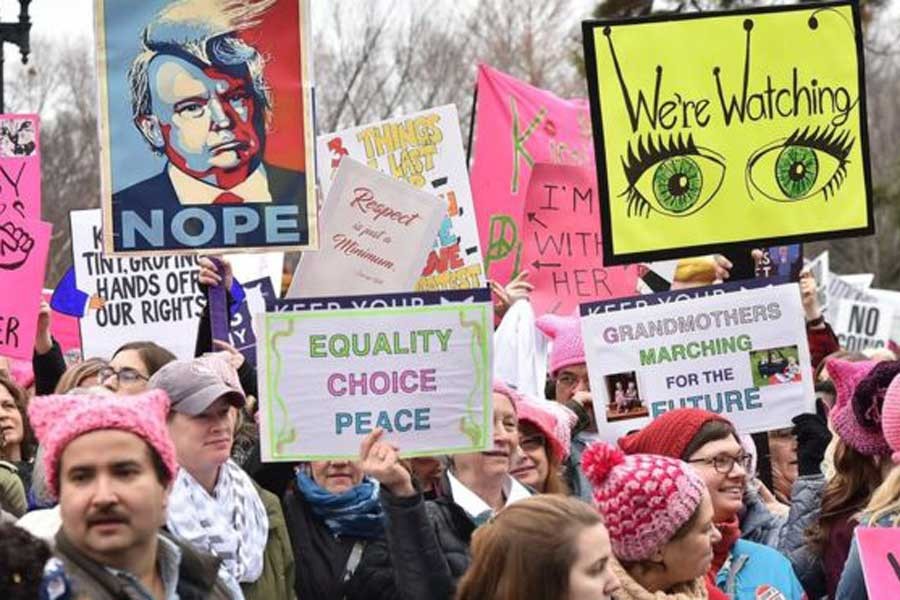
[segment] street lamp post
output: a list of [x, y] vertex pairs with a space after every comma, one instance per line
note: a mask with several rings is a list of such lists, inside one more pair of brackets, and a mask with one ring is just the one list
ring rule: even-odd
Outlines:
[[3, 50], [5, 42], [11, 43], [19, 47], [22, 63], [27, 64], [30, 51], [30, 34], [31, 22], [28, 14], [28, 10], [31, 0], [18, 0], [20, 7], [18, 22], [0, 22], [0, 113], [5, 112], [4, 80], [4, 59]]

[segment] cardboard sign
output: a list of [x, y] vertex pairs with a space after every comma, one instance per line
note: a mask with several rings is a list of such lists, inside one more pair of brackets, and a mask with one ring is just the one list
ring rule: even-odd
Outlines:
[[827, 312], [829, 301], [828, 289], [830, 282], [830, 256], [828, 251], [824, 251], [816, 257], [806, 263], [805, 268], [814, 276], [817, 285], [816, 289], [818, 302], [823, 314]]
[[878, 304], [886, 304], [892, 307], [894, 316], [890, 338], [895, 343], [900, 342], [900, 292], [893, 290], [888, 290], [876, 288], [869, 288], [865, 292], [872, 296]]
[[308, 2], [296, 0], [268, 0], [264, 2], [230, 2], [203, 0], [147, 0], [136, 3], [94, 0], [96, 50], [100, 105], [101, 169], [104, 248], [108, 254], [194, 254], [198, 251], [287, 250], [315, 249], [317, 244]]
[[637, 292], [638, 266], [603, 267], [603, 245], [598, 223], [600, 204], [596, 189], [596, 179], [592, 168], [538, 163], [532, 172], [525, 204], [522, 262], [524, 268], [529, 270], [529, 281], [535, 288], [530, 297], [535, 312], [538, 316], [545, 313], [572, 314], [580, 303], [633, 295]]
[[862, 40], [858, 3], [844, 1], [812, 7], [796, 6], [686, 15], [663, 15], [625, 21], [583, 22], [583, 33], [602, 209], [604, 259], [610, 265], [727, 251], [740, 245], [766, 246], [874, 233], [867, 140]]
[[864, 291], [870, 289], [874, 281], [875, 275], [874, 273], [858, 273], [854, 274], [845, 274], [841, 276], [846, 282], [858, 289]]
[[0, 214], [0, 286], [5, 292], [0, 297], [0, 356], [31, 361], [32, 356], [52, 228], [51, 224], [34, 219], [15, 218], [11, 220]]
[[868, 596], [870, 600], [894, 600], [900, 597], [900, 529], [893, 527], [857, 527], [855, 531]]
[[259, 316], [265, 348], [260, 355], [261, 446], [263, 461], [323, 460], [337, 458], [356, 459], [362, 439], [376, 427], [386, 429], [386, 439], [400, 448], [402, 456], [436, 455], [483, 451], [492, 445], [491, 358], [492, 308], [489, 302], [471, 304], [272, 313]]
[[282, 283], [284, 272], [284, 253], [246, 253], [244, 254], [233, 254], [224, 256], [232, 263], [233, 271], [241, 282], [249, 282], [245, 286], [261, 278], [265, 277], [269, 279], [274, 297], [279, 295], [282, 288]]
[[322, 193], [326, 195], [342, 158], [346, 155], [423, 190], [433, 193], [446, 201], [448, 209], [420, 277], [415, 286], [416, 291], [477, 288], [485, 285], [475, 214], [456, 106], [447, 105], [317, 137], [318, 162], [317, 167]]
[[267, 310], [275, 312], [307, 311], [349, 309], [366, 309], [425, 306], [469, 303], [491, 302], [491, 293], [487, 287], [469, 290], [450, 290], [439, 292], [424, 292], [311, 298], [313, 299], [293, 298], [276, 299], [268, 305]]
[[811, 367], [798, 284], [769, 285], [765, 280], [717, 286], [581, 305], [582, 331], [599, 435], [612, 442], [629, 431], [640, 428], [667, 411], [687, 407], [700, 408], [727, 416], [741, 433], [752, 433], [790, 426], [792, 416], [812, 410], [813, 388]]
[[[194, 356], [197, 328], [206, 300], [199, 287], [197, 279], [197, 256], [116, 257], [102, 255], [101, 215], [99, 209], [70, 212], [74, 277], [68, 284], [74, 287], [70, 295], [80, 297], [83, 316], [80, 321], [83, 356], [108, 357], [124, 343], [146, 339], [159, 341], [179, 358], [188, 359]], [[56, 295], [61, 293], [62, 281], [56, 288]]]
[[287, 295], [291, 297], [311, 297], [412, 291], [446, 212], [446, 203], [437, 197], [345, 157], [341, 163], [322, 210], [322, 247], [319, 252], [302, 254]]
[[41, 178], [39, 128], [39, 117], [35, 114], [2, 114], [0, 118], [0, 219], [6, 217], [41, 220]]
[[52, 225], [41, 221], [41, 180], [39, 142], [39, 120], [36, 114], [0, 114], [0, 284], [6, 292], [0, 304], [0, 356], [31, 361], [49, 247]]
[[526, 266], [521, 263], [523, 211], [531, 170], [536, 162], [584, 166], [593, 164], [590, 117], [586, 99], [564, 100], [548, 91], [537, 88], [483, 64], [478, 69], [476, 110], [471, 180], [485, 269], [490, 278], [505, 283]]
[[894, 308], [888, 303], [868, 303], [849, 300], [843, 300], [840, 304], [833, 327], [842, 348], [851, 351], [861, 351], [867, 348], [886, 348], [891, 337], [894, 315]]

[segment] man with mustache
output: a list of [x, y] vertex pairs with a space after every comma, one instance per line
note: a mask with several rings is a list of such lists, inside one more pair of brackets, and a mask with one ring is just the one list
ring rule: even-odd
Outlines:
[[44, 451], [43, 461], [49, 489], [59, 500], [62, 525], [57, 535], [55, 552], [74, 588], [75, 596], [100, 600], [126, 598], [198, 598], [223, 599], [231, 598], [217, 575], [220, 561], [216, 557], [200, 552], [162, 531], [172, 482], [176, 472], [175, 450], [165, 424], [169, 401], [164, 392], [154, 391], [126, 398], [88, 395], [37, 396], [30, 404], [29, 415]]

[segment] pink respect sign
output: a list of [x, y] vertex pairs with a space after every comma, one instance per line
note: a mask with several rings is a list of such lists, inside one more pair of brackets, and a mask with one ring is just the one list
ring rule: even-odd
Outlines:
[[636, 265], [604, 267], [599, 213], [601, 208], [593, 165], [582, 167], [537, 163], [532, 171], [525, 202], [522, 235], [521, 269], [529, 270], [529, 280], [535, 287], [530, 299], [537, 315], [546, 313], [571, 314], [582, 303], [636, 295], [639, 272]]
[[474, 147], [470, 178], [485, 270], [489, 277], [504, 283], [525, 267], [521, 259], [522, 245], [522, 217], [528, 183], [534, 165], [538, 162], [584, 166], [594, 165], [594, 157], [589, 108], [586, 99], [565, 100], [548, 91], [534, 87], [513, 77], [482, 64], [478, 71]]

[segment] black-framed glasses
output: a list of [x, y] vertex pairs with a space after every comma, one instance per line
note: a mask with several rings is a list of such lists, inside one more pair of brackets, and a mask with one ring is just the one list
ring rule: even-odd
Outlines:
[[114, 376], [118, 381], [120, 383], [128, 384], [135, 383], [139, 381], [147, 381], [150, 379], [131, 367], [124, 367], [118, 371], [112, 367], [107, 366], [101, 369], [98, 373], [99, 380], [102, 382]]
[[735, 464], [740, 464], [744, 470], [749, 472], [751, 467], [753, 458], [750, 454], [745, 453], [737, 457], [726, 454], [721, 454], [711, 457], [689, 460], [685, 462], [692, 463], [702, 463], [713, 466], [716, 472], [727, 475], [732, 472]]
[[519, 444], [522, 450], [527, 452], [534, 451], [540, 448], [544, 448], [546, 443], [546, 439], [544, 435], [540, 434], [531, 435], [522, 437], [521, 436]]

